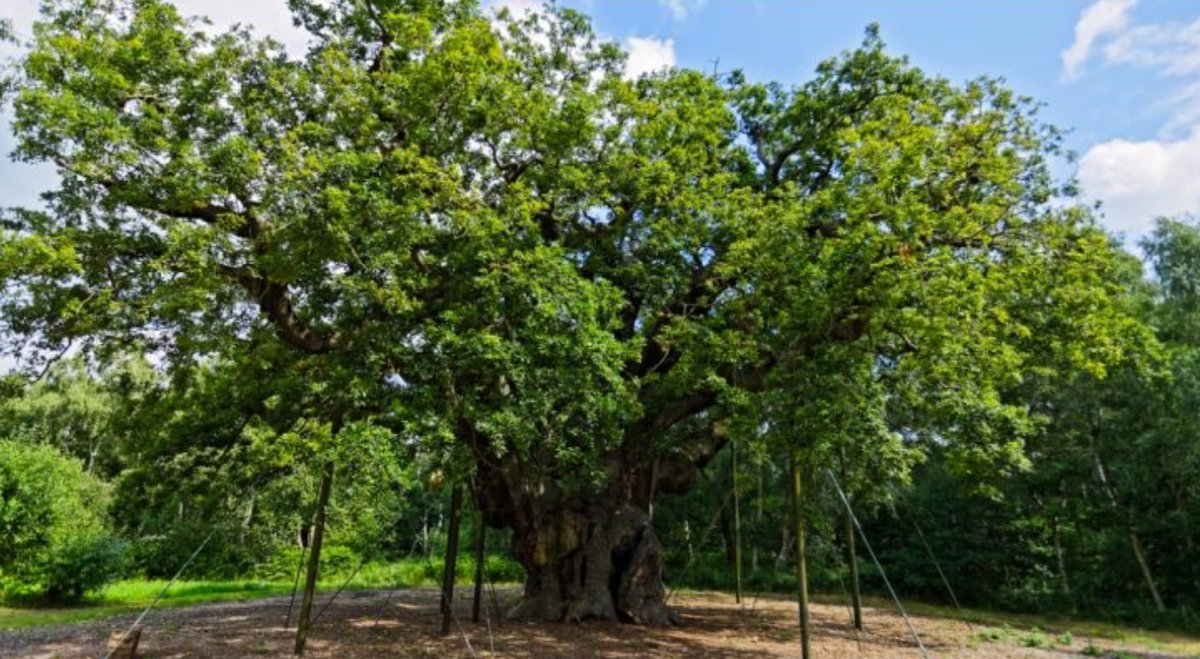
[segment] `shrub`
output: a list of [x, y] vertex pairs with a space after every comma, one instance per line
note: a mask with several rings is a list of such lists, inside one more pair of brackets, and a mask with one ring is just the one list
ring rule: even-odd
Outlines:
[[1035, 628], [1025, 635], [1020, 638], [1020, 643], [1023, 647], [1043, 649], [1051, 647], [1049, 639], [1039, 629]]
[[78, 599], [119, 575], [124, 562], [124, 545], [112, 539], [104, 525], [108, 491], [102, 482], [84, 472], [78, 461], [63, 456], [51, 446], [0, 440], [0, 591], [6, 597], [42, 596], [65, 600]]
[[122, 540], [108, 536], [100, 536], [92, 538], [83, 538], [71, 543], [52, 559], [47, 568], [45, 580], [45, 594], [53, 600], [78, 601], [87, 593], [97, 590], [123, 576], [128, 564], [127, 544]]
[[488, 555], [485, 560], [485, 573], [490, 581], [502, 583], [522, 583], [525, 578], [524, 568], [517, 562], [508, 556], [496, 555]]
[[[303, 566], [301, 563], [301, 550], [296, 547], [285, 547], [275, 551], [269, 559], [255, 568], [254, 577], [270, 581], [291, 581], [296, 578], [298, 566], [302, 574], [307, 566], [307, 551], [305, 553]], [[322, 549], [320, 561], [320, 575], [322, 579], [348, 577], [359, 565], [362, 558], [352, 550], [341, 545], [325, 545]]]
[[187, 569], [186, 576], [190, 578], [229, 580], [243, 577], [252, 572], [255, 565], [269, 559], [270, 551], [252, 534], [247, 534], [240, 524], [228, 522], [215, 524], [203, 515], [198, 514], [175, 521], [155, 520], [155, 527], [166, 531], [159, 534], [146, 534], [134, 538], [132, 566], [142, 575], [148, 578], [171, 578], [205, 538], [212, 534], [203, 551], [198, 554]]

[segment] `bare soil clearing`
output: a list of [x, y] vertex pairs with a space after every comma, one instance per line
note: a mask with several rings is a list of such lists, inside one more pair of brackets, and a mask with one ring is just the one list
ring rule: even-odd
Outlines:
[[[345, 592], [321, 615], [310, 636], [308, 657], [566, 657], [589, 658], [628, 657], [797, 657], [796, 605], [786, 598], [749, 597], [739, 606], [731, 595], [716, 593], [676, 594], [671, 603], [684, 624], [670, 629], [655, 629], [601, 622], [558, 624], [508, 622], [497, 616], [490, 597], [484, 598], [490, 622], [470, 623], [470, 592], [464, 588], [456, 596], [457, 624], [451, 636], [439, 637], [438, 595], [435, 589]], [[283, 628], [290, 598], [277, 597], [247, 602], [210, 604], [153, 612], [145, 620], [138, 657], [290, 657], [294, 630]], [[1123, 652], [1139, 657], [1186, 656], [1144, 649], [1125, 643], [1079, 637], [1054, 649], [1024, 647], [1020, 633], [1004, 634], [1005, 639], [983, 642], [965, 621], [916, 616], [913, 621], [932, 656], [975, 657], [1078, 657], [1089, 644], [1108, 653]], [[872, 608], [865, 609], [866, 631], [856, 638], [845, 607], [817, 604], [812, 609], [814, 651], [817, 657], [904, 657], [920, 655], [902, 619], [894, 611]], [[0, 632], [0, 657], [103, 657], [115, 632], [119, 635], [135, 616], [123, 616], [84, 623]], [[498, 594], [503, 609], [517, 594], [508, 588]], [[316, 611], [328, 600], [328, 595], [319, 598]]]

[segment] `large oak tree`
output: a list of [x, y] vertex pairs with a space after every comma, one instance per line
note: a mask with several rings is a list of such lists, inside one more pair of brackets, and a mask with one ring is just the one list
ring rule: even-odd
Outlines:
[[492, 18], [468, 0], [288, 0], [296, 20], [312, 37], [302, 58], [244, 28], [221, 33], [181, 16], [166, 0], [47, 0], [28, 51], [9, 83], [20, 160], [53, 163], [62, 178], [43, 208], [10, 211], [0, 237], [3, 330], [10, 339], [54, 352], [77, 340], [99, 347], [136, 338], [162, 352], [164, 366], [182, 374], [200, 363], [232, 364], [257, 383], [238, 414], [380, 424], [415, 438], [471, 470], [488, 524], [513, 530], [513, 554], [527, 570], [525, 596], [513, 615], [543, 619], [614, 618], [661, 625], [671, 617], [663, 598], [661, 549], [649, 518], [655, 496], [686, 491], [738, 422], [745, 427], [766, 410], [805, 409], [806, 395], [828, 378], [866, 378], [910, 412], [906, 436], [960, 446], [965, 460], [987, 461], [1007, 452], [1022, 409], [999, 394], [1050, 352], [1092, 372], [1118, 357], [1126, 320], [1111, 300], [1112, 247], [1048, 171], [1059, 137], [1035, 119], [1036, 106], [989, 79], [954, 85], [887, 54], [872, 29], [861, 47], [821, 64], [811, 81], [793, 88], [679, 69], [628, 81], [619, 47], [595, 39], [584, 17], [567, 9]]

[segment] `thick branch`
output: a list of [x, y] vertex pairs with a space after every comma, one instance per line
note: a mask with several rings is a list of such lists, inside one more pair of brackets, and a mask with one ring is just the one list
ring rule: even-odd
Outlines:
[[340, 343], [340, 336], [336, 331], [328, 332], [317, 332], [301, 321], [295, 311], [286, 287], [265, 277], [254, 274], [249, 268], [222, 267], [222, 271], [242, 285], [245, 289], [258, 303], [260, 309], [275, 327], [278, 333], [288, 344], [308, 352], [318, 353], [327, 352], [337, 349]]
[[627, 374], [644, 377], [652, 373], [666, 373], [678, 362], [682, 355], [680, 351], [665, 347], [655, 339], [659, 331], [674, 318], [702, 318], [711, 312], [716, 299], [721, 293], [732, 285], [731, 281], [723, 279], [708, 280], [712, 268], [699, 266], [692, 272], [691, 283], [683, 294], [664, 308], [662, 313], [668, 320], [647, 332], [646, 340], [639, 360], [627, 369]]

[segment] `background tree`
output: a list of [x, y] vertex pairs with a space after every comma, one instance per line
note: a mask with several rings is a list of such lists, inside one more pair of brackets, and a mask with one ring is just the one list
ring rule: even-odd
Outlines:
[[91, 374], [86, 359], [75, 357], [56, 362], [39, 378], [27, 386], [20, 387], [14, 395], [0, 402], [0, 436], [29, 443], [47, 443], [58, 447], [62, 453], [83, 460], [85, 472], [112, 477], [120, 470], [119, 439], [126, 429], [121, 426], [122, 412], [135, 408], [156, 377], [150, 365], [140, 358], [120, 358], [99, 374]]

